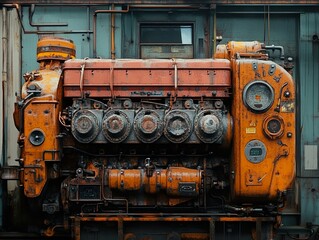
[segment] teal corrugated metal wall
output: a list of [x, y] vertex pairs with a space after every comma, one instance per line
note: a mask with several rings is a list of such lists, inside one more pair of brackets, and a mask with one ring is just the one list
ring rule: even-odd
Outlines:
[[[300, 185], [301, 223], [304, 224], [308, 222], [315, 224], [319, 224], [319, 180], [318, 155], [319, 133], [319, 41], [315, 39], [319, 32], [319, 13], [305, 13], [300, 15], [300, 71], [300, 86], [299, 90], [300, 94], [300, 147], [301, 154], [300, 169]], [[311, 168], [311, 161], [317, 161], [317, 169], [316, 166], [316, 162]], [[310, 146], [310, 153], [307, 153], [307, 146]], [[310, 161], [310, 168], [308, 165], [305, 161]]]

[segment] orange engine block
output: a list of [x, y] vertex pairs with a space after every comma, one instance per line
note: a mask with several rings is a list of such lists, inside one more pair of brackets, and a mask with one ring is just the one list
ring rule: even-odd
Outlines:
[[25, 74], [26, 82], [23, 87], [21, 99], [16, 104], [15, 122], [20, 132], [19, 141], [22, 150], [20, 161], [20, 179], [26, 198], [39, 199], [42, 211], [49, 214], [51, 221], [54, 214], [60, 215], [61, 207], [65, 216], [71, 216], [80, 213], [95, 213], [113, 211], [170, 211], [213, 211], [228, 213], [226, 209], [240, 209], [248, 203], [252, 215], [262, 206], [264, 216], [280, 210], [283, 205], [286, 191], [291, 187], [295, 174], [295, 92], [292, 77], [282, 66], [268, 59], [265, 46], [257, 42], [233, 42], [218, 46], [214, 59], [175, 59], [159, 60], [121, 59], [117, 60], [97, 59], [74, 59], [75, 47], [71, 41], [55, 39], [51, 41], [47, 39], [38, 47], [40, 70]]

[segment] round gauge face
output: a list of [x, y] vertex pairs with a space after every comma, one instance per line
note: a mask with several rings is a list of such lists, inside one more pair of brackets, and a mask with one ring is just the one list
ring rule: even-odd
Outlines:
[[244, 89], [243, 96], [243, 100], [246, 107], [252, 111], [257, 113], [261, 113], [266, 111], [270, 108], [274, 101], [274, 92], [271, 86], [267, 83], [263, 81], [255, 81], [247, 84]]
[[284, 131], [284, 122], [282, 118], [280, 116], [276, 115], [270, 115], [266, 117], [263, 122], [263, 130], [266, 135], [271, 139], [273, 139], [280, 138], [282, 135]]
[[258, 140], [252, 140], [246, 144], [245, 149], [245, 155], [248, 161], [252, 163], [257, 163], [255, 164], [262, 162], [265, 158], [267, 152], [266, 147], [264, 143]]
[[281, 122], [277, 119], [272, 119], [268, 122], [267, 127], [267, 128], [269, 132], [274, 134], [278, 133], [281, 129]]

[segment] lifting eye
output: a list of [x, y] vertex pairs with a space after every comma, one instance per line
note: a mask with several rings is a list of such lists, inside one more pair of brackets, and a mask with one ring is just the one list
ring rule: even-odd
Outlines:
[[271, 139], [275, 139], [279, 138], [283, 135], [284, 129], [284, 122], [282, 118], [280, 116], [276, 115], [272, 115], [266, 117], [263, 122], [263, 130], [267, 137], [268, 137]]

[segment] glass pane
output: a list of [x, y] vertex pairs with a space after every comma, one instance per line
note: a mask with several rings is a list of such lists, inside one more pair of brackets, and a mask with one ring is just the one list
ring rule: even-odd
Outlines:
[[190, 25], [162, 25], [156, 24], [152, 25], [146, 24], [145, 25], [141, 25], [141, 43], [162, 43], [185, 44], [192, 44], [192, 26]]

